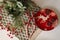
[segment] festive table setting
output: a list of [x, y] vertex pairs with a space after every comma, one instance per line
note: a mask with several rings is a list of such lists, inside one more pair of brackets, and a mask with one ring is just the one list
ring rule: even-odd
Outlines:
[[[59, 18], [60, 20], [59, 15], [58, 10], [57, 10], [54, 8], [50, 6], [49, 5], [48, 3], [49, 1], [46, 3], [47, 0], [46, 1], [44, 0], [45, 1], [41, 0], [1, 0], [0, 3], [0, 37], [1, 35], [0, 40], [42, 40], [40, 39], [36, 39], [38, 36], [39, 35], [44, 32], [49, 32], [54, 30], [59, 27], [56, 26], [59, 24]], [[48, 4], [48, 6], [45, 6], [45, 3]], [[52, 0], [51, 2], [53, 3]]]

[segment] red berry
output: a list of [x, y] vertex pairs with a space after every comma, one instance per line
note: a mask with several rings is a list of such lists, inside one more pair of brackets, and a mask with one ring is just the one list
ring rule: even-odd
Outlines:
[[2, 20], [2, 16], [0, 16], [0, 20]]
[[41, 9], [43, 10], [39, 11], [35, 14], [34, 13], [35, 21], [35, 22], [38, 27], [43, 30], [48, 30], [46, 31], [54, 29], [58, 22], [58, 18], [56, 14], [53, 10], [49, 9]]

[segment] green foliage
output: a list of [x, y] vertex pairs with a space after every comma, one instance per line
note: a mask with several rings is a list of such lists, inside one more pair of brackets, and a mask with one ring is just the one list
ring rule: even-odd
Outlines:
[[24, 12], [26, 7], [24, 7], [22, 3], [17, 1], [9, 0], [7, 1], [5, 1], [5, 9], [10, 13], [8, 14], [13, 14], [13, 17], [16, 17], [23, 14], [20, 12]]
[[23, 23], [21, 19], [23, 19], [21, 17], [21, 15], [22, 17], [25, 12], [27, 8], [29, 11], [36, 8], [36, 4], [30, 0], [4, 0], [3, 3], [4, 3], [4, 7], [8, 12], [8, 14], [12, 14], [15, 19], [14, 22], [15, 22], [15, 26], [18, 27], [18, 28], [23, 26]]

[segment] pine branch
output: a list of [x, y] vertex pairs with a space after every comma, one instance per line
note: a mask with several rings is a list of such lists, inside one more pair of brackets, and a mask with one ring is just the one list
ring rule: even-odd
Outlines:
[[3, 3], [4, 3], [4, 7], [8, 12], [9, 16], [11, 13], [15, 19], [14, 22], [16, 23], [14, 23], [17, 28], [23, 27], [23, 21], [21, 20], [22, 18], [20, 17], [24, 15], [22, 14], [24, 14], [26, 10], [25, 9], [29, 10], [31, 12], [30, 10], [33, 10], [37, 8], [37, 5], [33, 2], [30, 0], [4, 0]]

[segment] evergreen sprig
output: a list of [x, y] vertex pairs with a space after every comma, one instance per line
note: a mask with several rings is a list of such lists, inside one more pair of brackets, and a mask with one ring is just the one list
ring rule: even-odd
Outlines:
[[23, 18], [21, 18], [25, 12], [27, 8], [29, 11], [36, 8], [36, 4], [30, 0], [4, 0], [3, 3], [4, 3], [4, 7], [8, 12], [8, 14], [12, 14], [15, 19], [14, 22], [15, 22], [15, 26], [18, 28], [23, 26], [23, 21], [21, 19]]
[[13, 17], [16, 17], [23, 14], [22, 12], [24, 12], [26, 7], [24, 7], [22, 3], [18, 1], [14, 0], [7, 0], [9, 1], [4, 1], [5, 3], [5, 9], [10, 13], [8, 14], [13, 14]]
[[26, 7], [24, 6], [23, 5], [20, 1], [14, 0], [5, 0], [3, 1], [4, 5], [4, 9], [6, 9], [7, 10], [9, 15], [12, 14], [13, 16], [11, 17], [15, 18], [14, 21], [14, 25], [12, 26], [15, 26], [17, 28], [21, 28], [23, 25], [23, 21], [21, 19], [23, 18], [21, 18], [25, 11]]

